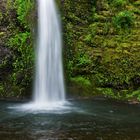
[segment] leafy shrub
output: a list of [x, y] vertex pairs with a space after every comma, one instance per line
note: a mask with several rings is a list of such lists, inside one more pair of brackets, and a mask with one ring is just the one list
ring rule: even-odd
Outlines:
[[113, 89], [109, 88], [97, 88], [98, 91], [107, 97], [116, 98], [115, 94], [114, 93]]
[[121, 11], [123, 12], [119, 12], [113, 19], [114, 26], [117, 28], [124, 28], [125, 29], [131, 27], [133, 25], [134, 21], [133, 13], [129, 11]]
[[2, 21], [3, 17], [2, 13], [0, 11], [0, 23]]
[[14, 72], [12, 76], [12, 82], [13, 80], [16, 84], [18, 82], [17, 78], [20, 72], [21, 75], [22, 74], [24, 73], [24, 78], [22, 79], [30, 78], [30, 76], [26, 76], [30, 73], [29, 72], [33, 65], [33, 48], [29, 45], [30, 43], [29, 44], [30, 38], [30, 34], [29, 32], [25, 32], [23, 33], [19, 33], [14, 36], [11, 38], [10, 38], [9, 42], [9, 46], [15, 51], [15, 55], [13, 65], [13, 70]]
[[[8, 85], [10, 85], [7, 91], [10, 90], [10, 95], [7, 96], [15, 96], [19, 95], [26, 93], [25, 90], [29, 88], [31, 85], [33, 66], [34, 58], [33, 43], [32, 39], [31, 30], [30, 30], [34, 22], [31, 20], [33, 20], [33, 16], [30, 15], [35, 13], [32, 11], [34, 7], [35, 1], [33, 0], [14, 0], [14, 2], [10, 0], [8, 0], [7, 3], [7, 11], [9, 11], [8, 19], [12, 13], [11, 13], [11, 8], [13, 13], [14, 11], [14, 14], [12, 18], [15, 18], [12, 20], [10, 20], [8, 27], [8, 29], [10, 32], [8, 40], [6, 44], [12, 51], [12, 65], [11, 69], [12, 69], [11, 73], [9, 73], [6, 83], [8, 82]], [[6, 86], [4, 84], [4, 90]]]
[[136, 6], [140, 6], [140, 1], [135, 1], [134, 4]]
[[89, 87], [87, 86], [91, 86], [91, 84], [89, 80], [81, 76], [76, 77], [72, 78], [71, 77], [71, 81], [75, 82], [81, 85], [85, 86]]
[[80, 54], [80, 52], [77, 57], [78, 64], [77, 65], [77, 66], [82, 67], [84, 67], [91, 64], [91, 60], [89, 59], [88, 55], [84, 54]]
[[27, 17], [28, 17], [30, 12], [33, 7], [34, 3], [33, 0], [15, 0], [15, 3], [14, 4], [18, 17], [17, 17], [21, 24], [23, 24], [27, 29], [28, 25], [26, 24], [27, 22]]
[[92, 41], [94, 37], [95, 36], [97, 31], [97, 27], [96, 23], [92, 24], [89, 25], [87, 35], [86, 34], [84, 40], [87, 44], [91, 45], [89, 44], [92, 44]]
[[124, 7], [127, 3], [127, 1], [125, 0], [113, 0], [113, 5], [118, 8], [119, 7]]
[[138, 89], [132, 92], [132, 93], [127, 95], [127, 97], [131, 99], [131, 98], [138, 99], [136, 100], [140, 101], [140, 89]]

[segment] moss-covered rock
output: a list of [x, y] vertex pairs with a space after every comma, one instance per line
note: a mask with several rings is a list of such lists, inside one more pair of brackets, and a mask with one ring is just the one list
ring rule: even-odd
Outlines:
[[[32, 84], [32, 76], [31, 76], [33, 72], [33, 58], [34, 60], [33, 53], [33, 43], [31, 39], [32, 38], [31, 33], [32, 33], [30, 29], [32, 22], [29, 25], [29, 17], [28, 19], [27, 13], [30, 17], [31, 9], [32, 11], [32, 6], [34, 3], [30, 1], [10, 0], [2, 0], [0, 3], [0, 97], [19, 97], [23, 96], [27, 93], [32, 94], [28, 92], [27, 92], [31, 86]], [[17, 1], [18, 3], [19, 1], [18, 6], [17, 5]], [[30, 20], [32, 20], [31, 16]]]
[[[83, 6], [85, 9], [85, 6], [80, 3], [79, 13], [81, 10], [83, 15], [88, 15], [86, 19], [87, 24], [79, 25], [74, 21], [64, 20], [65, 27], [70, 24], [70, 28], [65, 28], [65, 34], [64, 38], [70, 38], [64, 41], [67, 47], [65, 52], [66, 64], [66, 72], [68, 72], [68, 82], [73, 83], [76, 85], [81, 83], [80, 81], [75, 83], [71, 78], [77, 78], [77, 76], [83, 76], [88, 79], [93, 86], [100, 89], [102, 88], [106, 90], [100, 90], [98, 91], [104, 95], [109, 95], [114, 98], [123, 99], [128, 99], [128, 95], [134, 95], [131, 93], [140, 87], [135, 85], [134, 79], [139, 77], [139, 71], [140, 67], [139, 63], [140, 59], [140, 55], [139, 51], [140, 47], [139, 43], [140, 41], [140, 33], [139, 24], [140, 20], [139, 9], [139, 1], [128, 1], [122, 0], [116, 1], [104, 0], [100, 1], [98, 0], [94, 3], [86, 8], [87, 11], [82, 11]], [[78, 21], [80, 19], [82, 24], [82, 17], [76, 13], [78, 12], [74, 10], [74, 15], [78, 17]], [[68, 3], [66, 0], [64, 5], [68, 4], [70, 9], [75, 5]], [[69, 18], [70, 14], [68, 13], [65, 17]], [[83, 91], [84, 93], [85, 86], [81, 86], [84, 88]], [[74, 2], [79, 4], [78, 1]], [[74, 17], [73, 20], [77, 20]], [[135, 96], [136, 98], [140, 96]], [[133, 96], [130, 97], [133, 98]]]
[[[65, 74], [68, 92], [78, 96], [92, 96], [96, 94], [100, 94], [117, 99], [124, 99], [129, 100], [134, 98], [139, 99], [140, 77], [140, 27], [140, 23], [139, 0], [75, 0], [61, 0], [63, 1], [56, 0], [61, 11], [63, 28], [64, 48], [64, 62]], [[7, 0], [2, 0], [0, 3], [0, 48], [3, 53], [0, 57], [1, 66], [0, 73], [4, 72], [8, 74], [6, 79], [1, 78], [0, 87], [0, 95], [5, 97], [14, 96], [18, 97], [30, 95], [30, 91], [32, 83], [33, 67], [33, 62], [34, 58], [33, 51], [33, 44], [32, 29], [36, 23], [36, 8], [33, 0], [13, 0], [15, 1]], [[8, 66], [10, 70], [8, 72], [4, 69]]]

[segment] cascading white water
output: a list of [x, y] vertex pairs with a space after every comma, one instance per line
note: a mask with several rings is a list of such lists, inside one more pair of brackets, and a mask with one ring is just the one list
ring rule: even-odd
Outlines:
[[62, 57], [62, 47], [61, 32], [61, 28], [60, 24], [59, 15], [58, 15], [54, 0], [38, 0], [38, 46], [37, 50], [36, 67], [36, 73], [34, 91], [34, 102], [37, 104], [54, 104], [57, 102], [61, 102], [65, 101], [65, 97], [64, 84], [63, 78]]
[[61, 31], [61, 27], [58, 12], [57, 14], [57, 9], [55, 5], [55, 0], [37, 0], [38, 4], [38, 34], [36, 54], [36, 69], [35, 76], [33, 101], [29, 103], [21, 105], [11, 107], [9, 108], [14, 108], [18, 110], [27, 111], [41, 111], [60, 110], [65, 110], [69, 109], [68, 104], [70, 103], [65, 101], [65, 96], [64, 83], [63, 76], [62, 55], [62, 44]]

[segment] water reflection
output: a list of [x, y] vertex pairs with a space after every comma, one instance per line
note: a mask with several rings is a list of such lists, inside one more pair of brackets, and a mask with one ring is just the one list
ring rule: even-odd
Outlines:
[[53, 112], [43, 112], [37, 113], [22, 111], [17, 110], [12, 108], [12, 109], [7, 107], [11, 106], [15, 106], [19, 103], [12, 103], [0, 102], [0, 106], [1, 110], [0, 115], [1, 116], [0, 121], [0, 139], [3, 140], [48, 140], [53, 140], [57, 139], [63, 140], [67, 139], [80, 140], [139, 140], [140, 138], [140, 107], [136, 105], [129, 105], [112, 102], [105, 100], [81, 100], [77, 101], [71, 101], [68, 112], [60, 110]]

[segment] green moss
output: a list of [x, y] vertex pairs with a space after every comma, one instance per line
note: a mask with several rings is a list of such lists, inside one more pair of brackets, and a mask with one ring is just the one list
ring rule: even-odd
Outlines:
[[14, 5], [17, 12], [18, 17], [17, 18], [20, 22], [20, 23], [24, 25], [25, 28], [29, 28], [28, 19], [30, 17], [27, 17], [31, 14], [30, 13], [34, 6], [34, 1], [32, 0], [23, 0], [25, 1], [21, 0], [15, 0], [15, 1]]
[[85, 54], [83, 54], [83, 55], [79, 53], [79, 56], [77, 58], [78, 63], [77, 66], [81, 67], [91, 64], [91, 62], [87, 55]]
[[129, 2], [126, 0], [113, 0], [113, 5], [118, 8], [123, 8], [121, 7], [127, 6], [125, 5]]
[[117, 97], [114, 95], [114, 91], [110, 88], [97, 88], [98, 91], [104, 95], [108, 97], [115, 98]]
[[128, 100], [129, 99], [133, 98], [139, 100], [140, 102], [140, 89], [133, 91], [132, 93], [127, 95]]
[[[132, 94], [130, 90], [119, 90], [121, 91], [114, 90], [111, 88], [97, 88], [97, 89], [99, 93], [104, 95], [106, 97], [115, 99], [125, 101], [127, 101], [131, 99], [138, 99], [138, 97], [136, 97], [133, 93]], [[136, 93], [137, 95], [140, 93]]]
[[81, 76], [76, 77], [72, 78], [71, 79], [72, 82], [76, 82], [78, 84], [82, 86], [88, 87], [92, 85], [91, 84], [89, 80]]
[[3, 36], [5, 33], [6, 32], [0, 32], [0, 36]]
[[126, 11], [121, 11], [123, 12], [119, 12], [113, 19], [114, 26], [117, 28], [127, 29], [131, 27], [134, 23], [134, 17], [132, 12]]
[[136, 6], [140, 6], [140, 1], [135, 1], [133, 4]]
[[70, 83], [69, 90], [68, 90], [72, 95], [77, 96], [92, 96], [97, 95], [97, 93], [96, 89], [91, 82], [88, 77], [82, 76], [78, 76], [76, 77], [72, 77]]
[[[31, 87], [33, 71], [34, 56], [33, 45], [32, 32], [31, 34], [30, 28], [32, 24], [33, 13], [31, 13], [33, 9], [35, 3], [31, 0], [24, 0], [26, 1], [19, 0], [11, 1], [13, 0], [8, 0], [5, 2], [3, 2], [1, 11], [1, 15], [5, 17], [5, 18], [0, 19], [1, 27], [2, 31], [0, 34], [0, 38], [1, 36], [0, 42], [3, 48], [5, 48], [4, 52], [5, 51], [3, 55], [1, 55], [1, 63], [0, 67], [1, 69], [0, 74], [2, 75], [1, 79], [4, 81], [0, 81], [1, 86], [3, 89], [2, 93], [1, 91], [1, 96], [4, 97], [17, 97], [25, 95], [25, 92], [28, 87]], [[10, 54], [5, 54], [8, 52]], [[5, 77], [5, 73], [7, 74]], [[6, 49], [7, 46], [8, 49]]]
[[139, 8], [133, 8], [131, 11], [136, 14], [139, 15], [140, 15], [140, 11]]
[[3, 18], [2, 12], [0, 12], [0, 24]]

